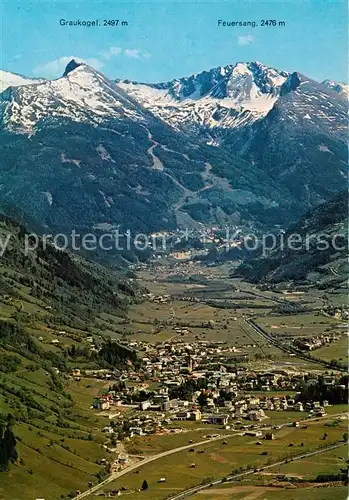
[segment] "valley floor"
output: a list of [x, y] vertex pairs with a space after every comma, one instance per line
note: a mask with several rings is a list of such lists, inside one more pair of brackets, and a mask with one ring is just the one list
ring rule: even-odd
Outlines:
[[[28, 390], [46, 416], [17, 423], [14, 428], [18, 444], [18, 459], [8, 472], [0, 472], [0, 500], [24, 500], [39, 498], [50, 500], [73, 498], [102, 498], [118, 494], [129, 500], [160, 500], [181, 498], [181, 492], [203, 483], [209, 483], [251, 468], [257, 472], [226, 484], [218, 484], [193, 494], [194, 499], [210, 500], [222, 498], [255, 500], [345, 500], [346, 488], [339, 483], [321, 485], [314, 482], [317, 475], [323, 473], [336, 473], [346, 466], [347, 449], [343, 436], [348, 427], [348, 409], [346, 405], [329, 405], [324, 415], [317, 418], [305, 412], [265, 410], [266, 418], [255, 424], [255, 431], [261, 430], [263, 437], [245, 436], [236, 417], [231, 419], [229, 429], [223, 425], [184, 421], [171, 421], [169, 431], [130, 437], [113, 446], [110, 438], [102, 430], [114, 420], [138, 418], [141, 414], [137, 405], [122, 404], [103, 411], [92, 407], [93, 402], [106, 392], [118, 379], [81, 375], [64, 377], [64, 393], [57, 392], [52, 385], [51, 376], [41, 367], [29, 367], [24, 357], [20, 369], [6, 376], [6, 388], [2, 387], [0, 409], [7, 414], [20, 404], [17, 395], [11, 395], [15, 389]], [[221, 363], [234, 364], [249, 372], [285, 371], [291, 377], [307, 372], [315, 377], [324, 373], [340, 376], [345, 372], [348, 361], [347, 344], [343, 318], [327, 315], [327, 304], [340, 304], [344, 294], [339, 290], [322, 292], [312, 288], [293, 294], [280, 290], [262, 290], [249, 283], [230, 278], [230, 266], [209, 267], [171, 260], [163, 264], [136, 269], [137, 281], [148, 289], [141, 302], [130, 307], [127, 317], [120, 317], [114, 311], [99, 313], [96, 318], [100, 329], [112, 339], [134, 345], [137, 351], [149, 346], [155, 351], [167, 345], [180, 346], [215, 345]], [[91, 328], [92, 333], [66, 327], [60, 334], [41, 325], [31, 331], [40, 341], [44, 348], [53, 353], [72, 346], [88, 345], [86, 336], [97, 338], [97, 329]], [[294, 340], [330, 334], [337, 338], [304, 356], [301, 351], [293, 352], [291, 347]], [[294, 397], [296, 391], [281, 385], [242, 391], [249, 397], [267, 398]], [[121, 456], [127, 456], [128, 466], [116, 468], [109, 477], [103, 464], [107, 459], [112, 465]], [[297, 456], [334, 444], [341, 446], [307, 459], [298, 460]], [[157, 391], [162, 384], [153, 373], [142, 388]], [[302, 306], [307, 312], [287, 314], [287, 307], [290, 303]], [[259, 474], [256, 470], [279, 461], [284, 462]], [[23, 306], [44, 309], [44, 303], [36, 305], [24, 299]], [[263, 440], [268, 430], [274, 432], [275, 440]], [[61, 421], [52, 415], [52, 411], [60, 413], [56, 407], [62, 406]], [[301, 429], [291, 426], [294, 420], [301, 421]], [[148, 491], [140, 491], [144, 479], [148, 484]], [[329, 366], [333, 358], [341, 362], [338, 366]], [[130, 388], [138, 384], [129, 380], [125, 384]], [[2, 314], [11, 317], [12, 311], [4, 309]], [[59, 347], [51, 342], [59, 337]], [[71, 364], [71, 374], [78, 364]], [[248, 322], [252, 318], [257, 329]]]

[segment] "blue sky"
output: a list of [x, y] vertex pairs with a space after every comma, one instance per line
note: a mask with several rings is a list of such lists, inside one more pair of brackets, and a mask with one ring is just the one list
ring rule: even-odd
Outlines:
[[[61, 75], [67, 62], [71, 56], [82, 58], [110, 77], [149, 82], [165, 81], [222, 65], [243, 61], [257, 60], [276, 68], [292, 71], [297, 70], [317, 80], [329, 78], [339, 81], [348, 81], [347, 22], [347, 3], [340, 0], [327, 0], [268, 2], [239, 0], [235, 1], [196, 2], [162, 1], [105, 2], [101, 0], [91, 1], [58, 2], [42, 0], [30, 1], [5, 0], [3, 8], [1, 68], [28, 76], [55, 78]], [[71, 20], [120, 19], [128, 22], [128, 27], [71, 27], [59, 25], [60, 19]], [[259, 24], [262, 19], [273, 19], [287, 23], [285, 27], [217, 27], [218, 19], [226, 21], [255, 21]]]

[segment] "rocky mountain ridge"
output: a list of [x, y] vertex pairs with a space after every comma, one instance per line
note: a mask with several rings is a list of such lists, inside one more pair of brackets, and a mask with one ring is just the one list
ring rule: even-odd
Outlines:
[[275, 70], [258, 63], [237, 63], [165, 84], [143, 85], [112, 81], [91, 67], [72, 60], [62, 77], [52, 81], [18, 81], [0, 94], [0, 149], [3, 157], [0, 167], [0, 209], [24, 220], [30, 216], [42, 230], [66, 231], [76, 229], [85, 231], [126, 230], [149, 232], [191, 226], [239, 225], [246, 227], [269, 227], [277, 224], [285, 225], [298, 218], [309, 208], [331, 197], [343, 188], [347, 173], [347, 103], [341, 94], [298, 74]]

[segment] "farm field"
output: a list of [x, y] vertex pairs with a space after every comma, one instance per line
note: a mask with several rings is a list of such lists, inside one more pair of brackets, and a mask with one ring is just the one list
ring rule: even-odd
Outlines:
[[348, 350], [349, 346], [348, 341], [348, 335], [343, 335], [339, 340], [330, 344], [326, 346], [322, 347], [315, 351], [317, 357], [321, 358], [328, 361], [335, 359], [342, 361], [344, 363], [348, 363]]
[[[202, 340], [207, 341], [220, 341], [232, 346], [241, 347], [248, 345], [253, 353], [266, 349], [265, 354], [284, 354], [279, 349], [269, 345], [247, 326], [243, 319], [243, 314], [240, 310], [224, 309], [203, 303], [193, 303], [174, 299], [169, 304], [156, 304], [149, 302], [131, 307], [128, 323], [117, 327], [122, 331], [127, 333], [131, 339], [140, 340], [151, 343], [161, 342], [177, 336], [182, 341]], [[178, 335], [175, 330], [179, 326], [187, 331]], [[212, 322], [213, 328], [201, 327], [206, 322]]]
[[270, 315], [266, 317], [257, 317], [256, 322], [270, 333], [298, 337], [320, 335], [326, 331], [335, 329], [339, 322], [339, 321], [334, 318], [318, 314], [296, 314], [298, 315], [276, 316]]
[[[193, 453], [188, 450], [167, 456], [158, 461], [145, 465], [139, 469], [139, 473], [132, 472], [107, 485], [104, 489], [118, 489], [124, 486], [129, 492], [126, 498], [143, 500], [151, 495], [152, 500], [161, 500], [170, 495], [205, 481], [223, 477], [245, 466], [251, 468], [258, 467], [279, 459], [309, 451], [323, 444], [323, 434], [327, 432], [327, 442], [340, 441], [347, 428], [347, 422], [343, 421], [335, 428], [325, 427], [325, 420], [320, 422], [309, 422], [307, 429], [303, 428], [286, 427], [275, 432], [275, 439], [271, 441], [245, 436], [237, 436], [223, 439], [228, 443], [224, 446], [220, 440], [200, 446], [194, 448]], [[149, 483], [149, 489], [145, 492], [133, 491], [139, 489], [144, 479]], [[165, 478], [167, 482], [159, 483], [159, 478]], [[262, 445], [256, 446], [257, 440], [261, 440]], [[262, 455], [263, 451], [268, 453]]]
[[268, 470], [268, 475], [279, 474], [284, 474], [287, 476], [292, 476], [307, 479], [311, 479], [315, 477], [319, 474], [326, 474], [324, 473], [333, 474], [338, 473], [340, 469], [345, 467], [348, 454], [348, 446], [343, 446], [343, 447], [332, 450], [319, 455], [315, 455], [309, 458], [284, 464]]
[[318, 314], [309, 314], [301, 315], [283, 316], [273, 316], [257, 317], [256, 322], [268, 332], [281, 339], [286, 338], [311, 337], [329, 333], [335, 333], [339, 339], [324, 346], [312, 351], [312, 355], [325, 361], [338, 360], [345, 364], [348, 364], [348, 337], [345, 330], [342, 327], [342, 322], [335, 318]]
[[[322, 365], [290, 355], [269, 342], [253, 330], [244, 320], [245, 315], [257, 317], [257, 322], [268, 331], [281, 337], [295, 337], [313, 335], [328, 329], [333, 330], [339, 322], [333, 318], [323, 315], [318, 312], [324, 303], [323, 294], [316, 291], [297, 295], [285, 295], [270, 291], [260, 291], [254, 285], [234, 279], [228, 279], [229, 269], [223, 267], [205, 269], [205, 276], [197, 276], [198, 283], [172, 282], [171, 275], [166, 276], [166, 267], [159, 271], [155, 269], [155, 276], [146, 271], [140, 273], [141, 278], [151, 292], [160, 297], [165, 297], [165, 303], [147, 300], [140, 304], [132, 305], [127, 318], [121, 323], [119, 318], [111, 328], [119, 333], [108, 332], [114, 338], [118, 338], [122, 335], [131, 340], [141, 341], [152, 344], [178, 340], [184, 342], [207, 341], [219, 341], [236, 349], [235, 358], [244, 359], [252, 370], [282, 368], [286, 369], [323, 370]], [[289, 300], [295, 302], [306, 302], [308, 306], [316, 308], [313, 313], [294, 315], [274, 315], [272, 311]], [[337, 355], [339, 351], [345, 359], [346, 353], [342, 353], [342, 340], [337, 347], [333, 344], [332, 349], [323, 357], [321, 352], [319, 357], [329, 361], [333, 360], [332, 352]], [[203, 323], [213, 323], [211, 328], [203, 328]], [[191, 268], [188, 275], [196, 275]], [[183, 331], [177, 332], [178, 326]], [[196, 266], [199, 273], [201, 268]]]
[[222, 434], [222, 436], [228, 432], [213, 426], [204, 426], [201, 423], [201, 426], [197, 426], [197, 430], [189, 430], [176, 434], [155, 435], [135, 437], [132, 438], [124, 445], [130, 455], [152, 455], [156, 454], [192, 443], [194, 445], [198, 442], [208, 439], [209, 436]]
[[[128, 452], [136, 455], [141, 454], [150, 455], [159, 453], [181, 446], [187, 445], [190, 441], [194, 444], [205, 439], [208, 436], [219, 434], [228, 434], [232, 432], [240, 432], [241, 420], [236, 419], [231, 422], [234, 427], [230, 430], [226, 430], [218, 425], [206, 425], [199, 421], [198, 422], [184, 421], [173, 422], [169, 425], [168, 430], [177, 430], [177, 433], [160, 434], [145, 436], [135, 436], [126, 442], [125, 446]], [[300, 421], [302, 425], [307, 425], [307, 421], [301, 422], [309, 415], [305, 412], [289, 411], [275, 411], [265, 410], [267, 418], [262, 423], [268, 427], [277, 426], [287, 423], [291, 423], [295, 421]], [[327, 406], [328, 419], [331, 423], [330, 415], [344, 413], [347, 409], [346, 405]], [[290, 431], [290, 427], [285, 427], [277, 433], [287, 435]], [[250, 423], [244, 420], [242, 426]], [[183, 432], [178, 432], [179, 428]]]
[[[212, 489], [204, 490], [191, 497], [196, 500], [215, 500], [219, 498], [233, 500], [252, 498], [258, 499], [277, 500], [309, 500], [333, 500], [346, 500], [348, 492], [347, 486], [330, 484], [332, 485], [311, 484], [318, 474], [326, 473], [329, 474], [336, 474], [340, 469], [345, 467], [345, 461], [348, 456], [348, 445], [343, 447], [328, 451], [321, 454], [300, 460], [290, 462], [286, 464], [275, 466], [262, 473], [258, 474], [254, 480], [247, 478], [239, 482], [234, 482], [221, 485]], [[309, 482], [303, 483], [295, 483], [291, 484], [286, 478], [295, 477]], [[276, 482], [277, 476], [281, 477], [282, 475], [286, 476], [285, 480]]]
[[246, 485], [243, 486], [226, 484], [218, 488], [213, 488], [208, 490], [204, 490], [191, 497], [194, 500], [249, 500], [338, 500], [347, 500], [348, 489], [344, 486], [328, 487], [303, 486], [295, 487], [274, 487]]

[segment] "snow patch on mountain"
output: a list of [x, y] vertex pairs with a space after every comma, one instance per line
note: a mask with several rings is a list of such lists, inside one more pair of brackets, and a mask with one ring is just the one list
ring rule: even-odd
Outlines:
[[53, 197], [51, 193], [47, 191], [47, 192], [44, 193], [48, 202], [48, 203], [51, 207], [53, 202]]
[[7, 89], [9, 87], [16, 87], [20, 86], [40, 83], [44, 81], [43, 79], [32, 79], [26, 78], [20, 75], [0, 70], [0, 93]]

